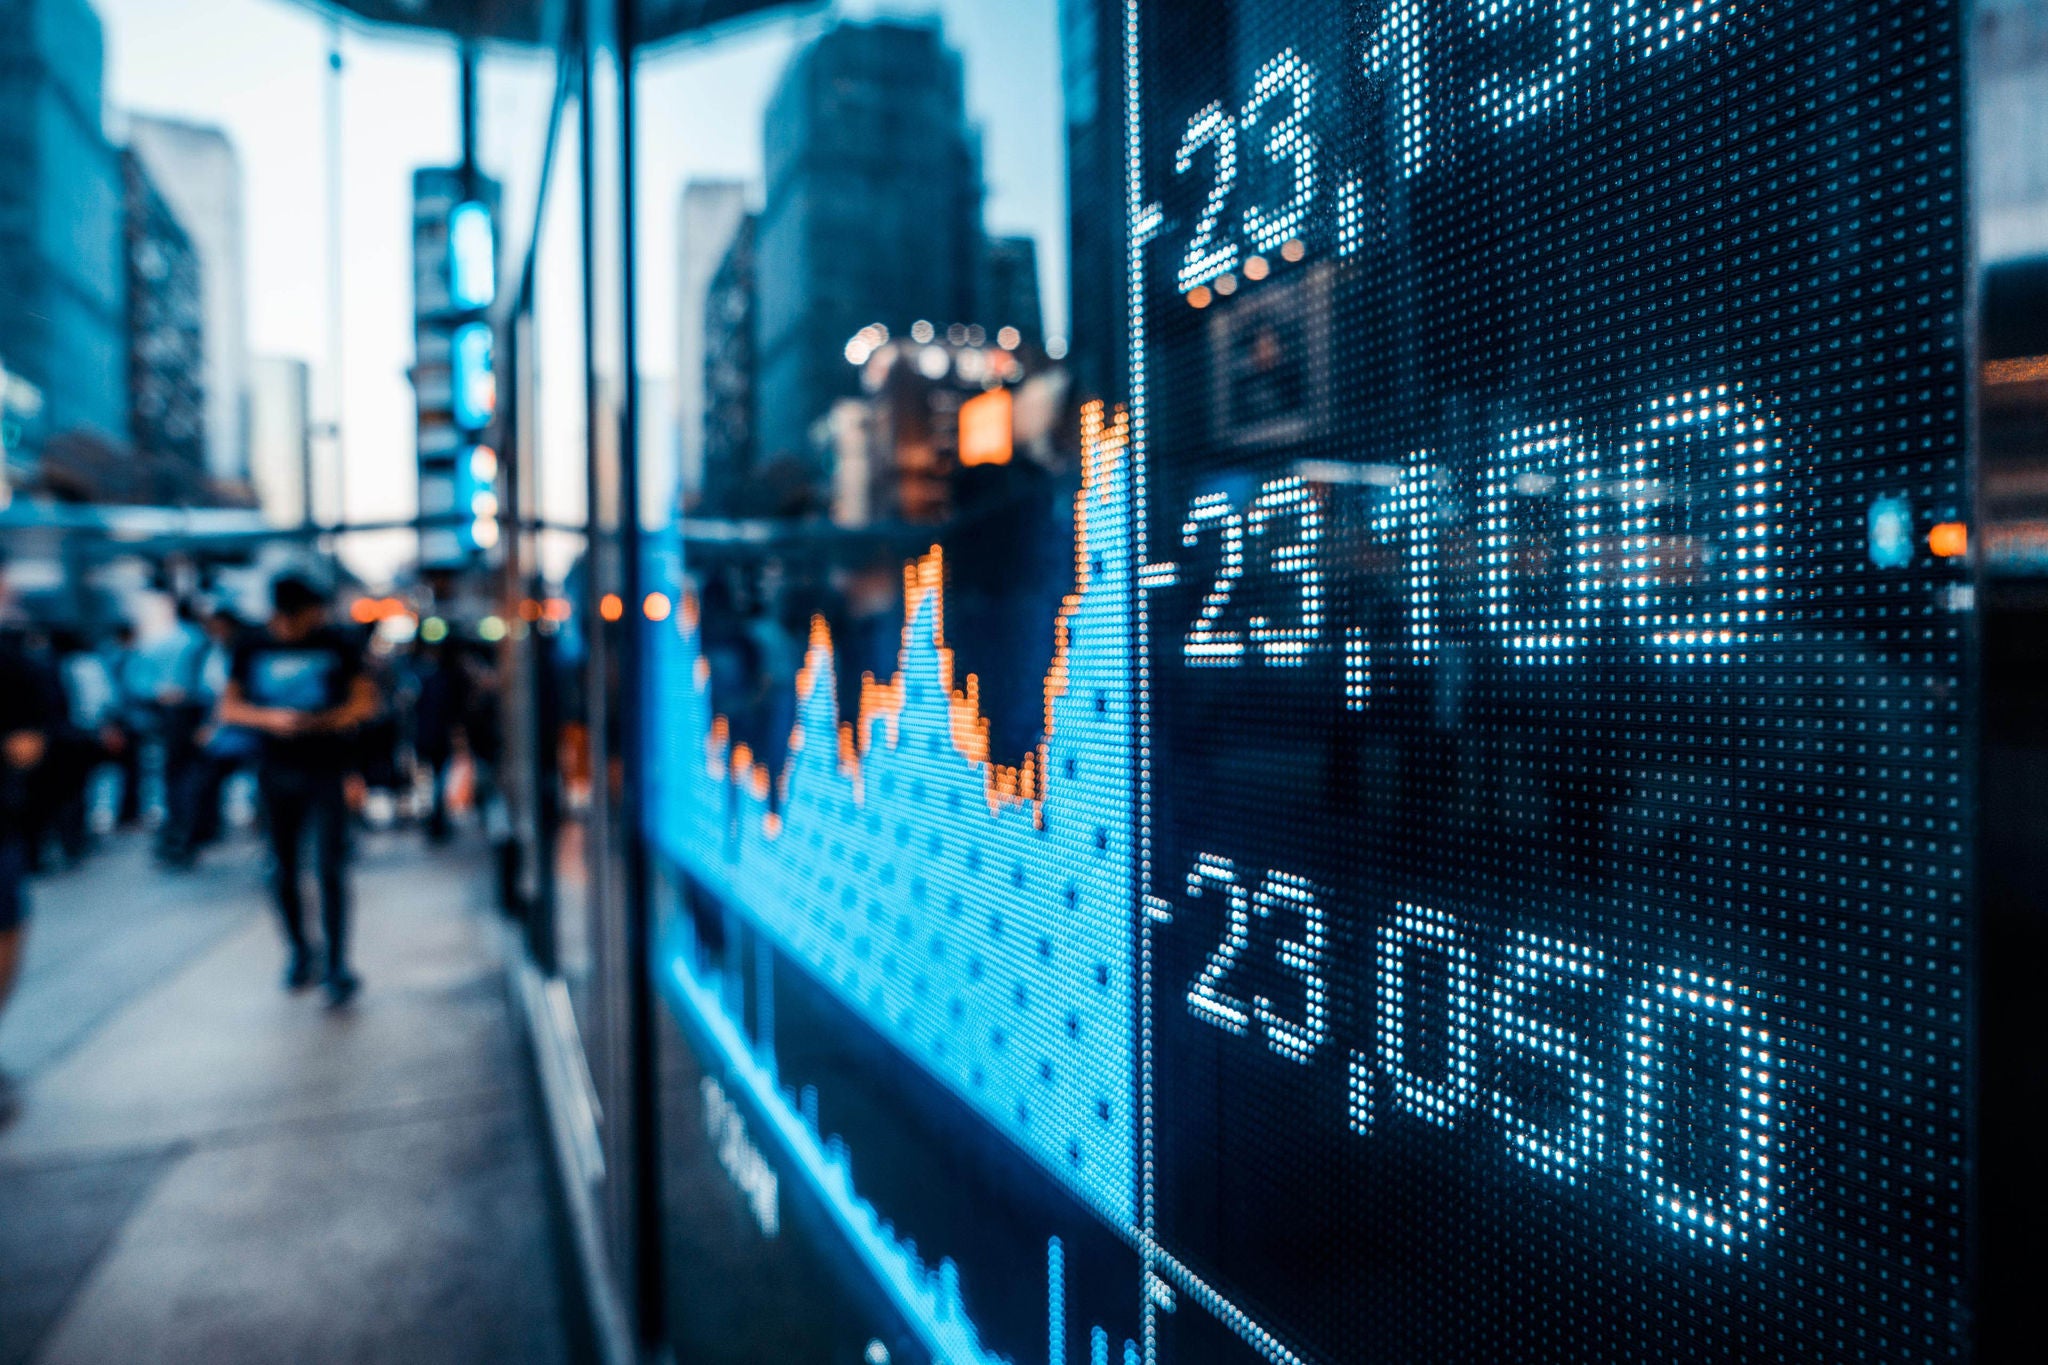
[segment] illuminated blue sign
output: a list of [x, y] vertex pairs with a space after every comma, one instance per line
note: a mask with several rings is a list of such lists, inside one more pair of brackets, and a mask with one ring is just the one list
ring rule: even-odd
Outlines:
[[451, 340], [451, 401], [456, 426], [469, 431], [480, 431], [489, 424], [495, 412], [496, 392], [493, 364], [493, 334], [489, 323], [471, 322], [457, 328]]
[[454, 308], [466, 310], [488, 307], [495, 297], [495, 255], [494, 230], [489, 210], [482, 202], [468, 201], [456, 206], [449, 215], [448, 229], [450, 300]]

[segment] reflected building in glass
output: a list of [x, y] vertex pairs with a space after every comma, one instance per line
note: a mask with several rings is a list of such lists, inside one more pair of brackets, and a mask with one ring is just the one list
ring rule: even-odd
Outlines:
[[731, 233], [729, 243], [704, 289], [701, 384], [703, 394], [701, 496], [697, 510], [709, 516], [732, 516], [753, 509], [742, 495], [751, 488], [756, 451], [755, 406], [756, 245], [759, 216], [745, 213]]
[[869, 323], [906, 333], [917, 319], [944, 325], [975, 320], [985, 254], [979, 137], [966, 115], [962, 65], [935, 22], [839, 23], [798, 54], [784, 74], [765, 115], [766, 194], [758, 241], [759, 448], [762, 459], [795, 458], [820, 488], [829, 476], [811, 433], [834, 399], [857, 393], [859, 376], [843, 355], [849, 338]]
[[726, 259], [738, 231], [750, 212], [750, 191], [745, 183], [729, 180], [692, 180], [684, 186], [679, 205], [677, 346], [675, 412], [677, 444], [676, 495], [678, 506], [694, 511], [704, 496], [708, 380], [706, 343], [709, 331], [706, 306], [713, 277]]

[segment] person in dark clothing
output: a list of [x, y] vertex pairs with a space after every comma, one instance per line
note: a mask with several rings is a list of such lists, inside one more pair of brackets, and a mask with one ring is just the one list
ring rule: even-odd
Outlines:
[[265, 631], [253, 632], [237, 645], [217, 715], [221, 724], [246, 728], [260, 734], [259, 791], [273, 857], [276, 898], [291, 955], [284, 980], [289, 989], [300, 989], [315, 981], [315, 959], [306, 930], [300, 873], [301, 848], [309, 833], [314, 840], [326, 953], [324, 981], [330, 1002], [340, 1006], [352, 998], [361, 984], [348, 965], [348, 809], [344, 781], [352, 733], [377, 714], [378, 698], [357, 641], [329, 624], [325, 595], [303, 579], [285, 574], [273, 584], [273, 615]]
[[[50, 692], [17, 636], [0, 633], [0, 1011], [4, 1011], [21, 966], [28, 913], [26, 881], [29, 870], [30, 817], [34, 783], [47, 753], [51, 723]], [[5, 1122], [14, 1109], [13, 1089], [4, 1076], [0, 1076], [0, 1122]]]
[[121, 775], [121, 790], [116, 819], [118, 828], [131, 828], [140, 822], [142, 814], [142, 742], [148, 730], [148, 700], [141, 678], [144, 668], [136, 647], [136, 631], [130, 623], [120, 622], [100, 650], [101, 660], [113, 687], [114, 697], [104, 742]]
[[426, 832], [429, 843], [443, 843], [449, 836], [448, 802], [449, 770], [457, 749], [457, 738], [467, 710], [468, 677], [454, 653], [446, 643], [426, 645], [418, 655], [413, 710], [413, 745], [416, 759], [429, 770], [432, 786], [432, 802]]
[[98, 724], [98, 712], [94, 708], [103, 698], [83, 695], [78, 683], [98, 665], [80, 634], [60, 629], [51, 636], [53, 666], [63, 707], [62, 720], [51, 729], [44, 764], [54, 832], [68, 864], [80, 864], [91, 845], [88, 800], [92, 776], [108, 756]]
[[217, 723], [212, 716], [239, 641], [248, 633], [233, 612], [218, 608], [203, 617], [207, 646], [194, 672], [194, 691], [204, 699], [202, 722], [192, 734], [192, 752], [173, 778], [166, 774], [168, 813], [159, 851], [168, 865], [188, 868], [195, 860], [200, 850], [220, 837], [222, 826], [222, 793], [228, 777], [257, 750], [257, 737], [242, 729]]
[[198, 812], [190, 801], [206, 778], [204, 739], [215, 703], [205, 682], [205, 663], [214, 642], [203, 628], [195, 604], [179, 602], [175, 636], [166, 651], [153, 707], [155, 734], [162, 748], [165, 810], [156, 845], [157, 856], [171, 866], [187, 865], [196, 846]]
[[60, 817], [69, 780], [70, 752], [65, 740], [72, 728], [59, 664], [49, 633], [33, 626], [16, 637], [17, 684], [27, 689], [41, 738], [37, 761], [23, 776], [23, 791], [17, 807], [28, 872], [36, 875], [48, 870], [51, 836], [60, 831]]

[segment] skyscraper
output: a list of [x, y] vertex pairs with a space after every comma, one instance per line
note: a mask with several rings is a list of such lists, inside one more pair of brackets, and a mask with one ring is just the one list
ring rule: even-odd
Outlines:
[[264, 517], [273, 526], [296, 526], [308, 519], [307, 501], [310, 472], [310, 369], [304, 360], [275, 356], [256, 356], [250, 363], [248, 420], [250, 476]]
[[87, 0], [13, 0], [0, 19], [0, 126], [6, 149], [0, 181], [0, 367], [41, 394], [40, 415], [21, 432], [20, 456], [32, 462], [56, 441], [102, 450], [126, 446], [129, 432], [122, 176], [118, 156], [103, 130], [103, 32]]
[[679, 207], [680, 253], [679, 269], [676, 408], [679, 490], [663, 490], [663, 497], [679, 492], [681, 506], [691, 506], [701, 496], [705, 481], [706, 355], [706, 300], [711, 282], [749, 211], [746, 185], [735, 181], [693, 181], [684, 186]]
[[1024, 344], [1034, 346], [1043, 345], [1043, 313], [1039, 287], [1036, 239], [1029, 236], [1007, 236], [989, 240], [986, 249], [980, 315], [991, 334], [1005, 327], [1016, 327]]
[[203, 281], [206, 342], [205, 468], [214, 478], [240, 481], [248, 476], [245, 406], [248, 380], [241, 168], [235, 147], [219, 129], [139, 113], [128, 118], [128, 140], [191, 240]]
[[206, 401], [204, 276], [193, 243], [139, 157], [131, 151], [121, 154], [126, 199], [125, 222], [129, 354], [128, 379], [132, 438], [139, 454], [173, 460], [196, 477], [204, 474]]
[[808, 434], [835, 398], [857, 392], [858, 374], [844, 356], [849, 338], [874, 322], [900, 335], [920, 319], [939, 325], [976, 322], [983, 253], [981, 164], [977, 133], [966, 117], [961, 63], [935, 20], [837, 24], [799, 53], [785, 71], [767, 109], [765, 142], [766, 195], [759, 232], [757, 344], [760, 457], [812, 460], [814, 476], [824, 476]]
[[698, 384], [703, 395], [702, 433], [703, 481], [696, 508], [711, 516], [730, 516], [742, 511], [744, 489], [752, 478], [757, 450], [756, 415], [756, 238], [759, 219], [749, 213], [741, 219], [707, 284], [702, 318], [703, 358]]
[[1126, 395], [1127, 292], [1123, 51], [1123, 6], [1113, 0], [1060, 0], [1061, 48], [1069, 197], [1069, 353], [1066, 362], [1080, 397], [1116, 400]]

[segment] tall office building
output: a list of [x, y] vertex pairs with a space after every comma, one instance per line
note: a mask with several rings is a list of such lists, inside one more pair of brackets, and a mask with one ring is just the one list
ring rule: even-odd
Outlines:
[[1016, 327], [1024, 344], [1034, 346], [1044, 344], [1043, 312], [1039, 286], [1036, 240], [1029, 236], [1006, 236], [990, 240], [986, 247], [980, 314], [991, 334], [1005, 327]]
[[205, 468], [214, 478], [239, 481], [248, 477], [245, 405], [248, 381], [242, 183], [239, 159], [232, 142], [218, 129], [161, 117], [136, 114], [128, 119], [128, 141], [189, 236], [197, 255], [204, 288], [206, 351]]
[[703, 397], [702, 441], [704, 482], [693, 508], [711, 516], [734, 516], [746, 509], [744, 496], [751, 483], [758, 446], [756, 428], [756, 261], [757, 216], [744, 215], [707, 284], [702, 318], [703, 360], [699, 384]]
[[39, 394], [38, 412], [11, 443], [10, 457], [28, 465], [47, 455], [62, 462], [67, 448], [94, 462], [126, 446], [129, 434], [126, 275], [123, 246], [123, 185], [119, 157], [103, 129], [103, 32], [87, 0], [11, 0], [0, 8], [0, 182], [0, 369]]
[[737, 181], [692, 181], [684, 186], [679, 207], [680, 253], [678, 280], [678, 324], [676, 364], [677, 490], [664, 490], [664, 497], [673, 492], [682, 507], [692, 506], [701, 498], [704, 482], [706, 391], [706, 302], [709, 286], [749, 211], [747, 186]]
[[255, 356], [250, 362], [248, 395], [249, 473], [265, 520], [275, 526], [296, 526], [307, 520], [310, 471], [311, 386], [309, 365], [300, 359], [276, 356]]
[[759, 447], [764, 460], [787, 455], [810, 461], [817, 478], [824, 474], [809, 431], [837, 398], [858, 392], [858, 375], [844, 353], [850, 337], [875, 322], [900, 335], [921, 319], [939, 325], [976, 322], [983, 253], [981, 166], [977, 134], [966, 115], [961, 63], [934, 20], [837, 24], [800, 52], [784, 73], [767, 110], [765, 146], [766, 193], [759, 233], [757, 340]]
[[1123, 52], [1123, 5], [1112, 0], [1060, 0], [1062, 74], [1068, 168], [1068, 212], [1069, 352], [1066, 362], [1079, 397], [1117, 400], [1126, 394], [1127, 291]]
[[126, 203], [125, 220], [129, 354], [128, 377], [132, 439], [139, 455], [149, 459], [166, 459], [184, 467], [196, 485], [206, 469], [206, 355], [204, 274], [192, 241], [139, 157], [131, 151], [121, 154]]

